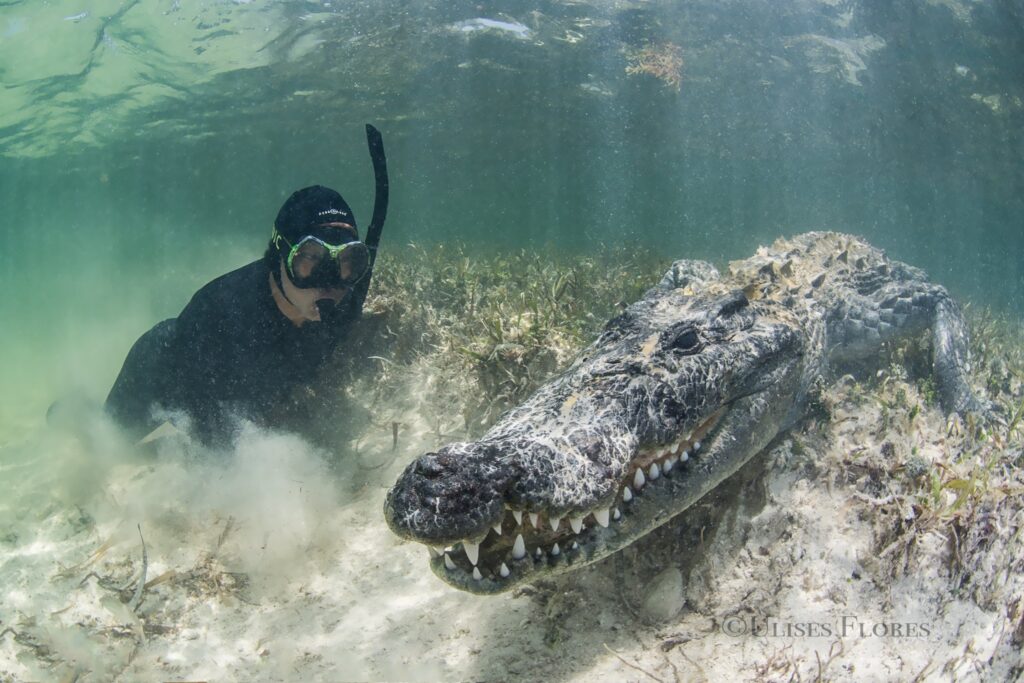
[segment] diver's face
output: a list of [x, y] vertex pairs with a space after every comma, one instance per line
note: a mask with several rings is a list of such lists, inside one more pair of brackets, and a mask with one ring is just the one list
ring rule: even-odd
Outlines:
[[[283, 292], [287, 298], [295, 307], [304, 320], [321, 322], [321, 317], [317, 302], [327, 300], [336, 304], [342, 301], [348, 294], [351, 289], [342, 287], [332, 288], [297, 288], [287, 273], [283, 260], [280, 265]], [[292, 263], [298, 277], [304, 277], [297, 259]]]

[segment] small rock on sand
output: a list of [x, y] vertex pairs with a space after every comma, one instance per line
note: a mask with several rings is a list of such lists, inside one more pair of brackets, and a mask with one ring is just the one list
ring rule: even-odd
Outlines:
[[662, 571], [648, 584], [647, 593], [643, 601], [642, 609], [645, 616], [652, 621], [662, 622], [672, 618], [680, 611], [684, 603], [683, 578], [681, 571], [675, 567], [671, 567]]

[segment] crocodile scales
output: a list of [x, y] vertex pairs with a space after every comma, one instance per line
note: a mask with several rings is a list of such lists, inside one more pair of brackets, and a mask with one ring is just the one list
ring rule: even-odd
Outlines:
[[455, 587], [477, 593], [491, 593], [588, 564], [617, 551], [679, 514], [743, 465], [804, 414], [812, 388], [841, 368], [869, 368], [886, 342], [931, 330], [934, 374], [942, 407], [951, 412], [988, 412], [969, 387], [968, 333], [958, 306], [943, 287], [929, 282], [921, 270], [893, 260], [855, 236], [815, 231], [773, 243], [748, 259], [731, 263], [725, 276], [705, 261], [677, 260], [659, 283], [607, 325], [602, 333], [566, 370], [505, 415], [477, 441], [452, 443], [412, 461], [389, 491], [385, 503], [385, 519], [397, 535], [429, 545], [434, 573]]

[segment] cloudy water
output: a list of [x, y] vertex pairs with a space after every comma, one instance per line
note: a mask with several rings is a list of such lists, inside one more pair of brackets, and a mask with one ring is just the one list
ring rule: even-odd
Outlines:
[[457, 240], [494, 249], [552, 244], [586, 250], [600, 242], [650, 245], [671, 255], [717, 259], [736, 258], [778, 235], [820, 228], [853, 232], [923, 268], [962, 297], [1019, 312], [1022, 308], [1024, 49], [1021, 5], [1013, 2], [627, 2], [469, 3], [60, 0], [42, 3], [25, 1], [0, 6], [0, 190], [6, 213], [3, 256], [4, 404], [30, 405], [75, 378], [107, 385], [134, 335], [159, 318], [175, 314], [197, 284], [260, 253], [278, 205], [293, 189], [316, 182], [340, 187], [365, 225], [372, 203], [372, 180], [361, 125], [372, 121], [382, 130], [391, 162], [392, 206], [384, 244]]
[[894, 257], [922, 268], [956, 297], [1017, 321], [1024, 309], [1024, 8], [1018, 0], [770, 0], [545, 1], [0, 0], [0, 204], [4, 211], [0, 257], [0, 444], [9, 456], [39, 434], [51, 402], [76, 393], [101, 401], [133, 342], [156, 322], [176, 315], [204, 282], [262, 256], [280, 203], [298, 188], [321, 183], [341, 190], [364, 227], [372, 214], [374, 188], [363, 125], [372, 122], [383, 134], [391, 177], [391, 203], [381, 249], [460, 242], [473, 259], [528, 249], [562, 258], [635, 248], [665, 259], [696, 258], [723, 264], [777, 238], [815, 229], [859, 234]]

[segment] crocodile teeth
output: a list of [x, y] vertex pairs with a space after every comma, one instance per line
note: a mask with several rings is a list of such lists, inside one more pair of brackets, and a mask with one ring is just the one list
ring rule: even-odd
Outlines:
[[502, 562], [499, 569], [499, 574], [502, 578], [506, 578], [510, 575], [510, 571], [506, 564]]
[[539, 529], [539, 513], [528, 513], [528, 516], [532, 525], [535, 529]]
[[574, 516], [570, 518], [570, 524], [572, 529], [574, 533], [578, 534], [582, 531], [583, 525], [583, 516]]
[[475, 580], [480, 580], [482, 579], [482, 575], [480, 572], [478, 567], [474, 567], [472, 575]]
[[676, 456], [670, 456], [665, 462], [663, 468], [663, 473], [666, 474], [670, 473], [674, 466], [677, 460]]
[[543, 556], [543, 552], [539, 546], [535, 549], [535, 552], [534, 554], [537, 559], [539, 559]]
[[501, 534], [502, 536], [502, 525], [500, 521], [499, 522], [495, 524], [492, 528], [496, 535], [500, 536]]
[[609, 527], [609, 519], [610, 513], [608, 509], [603, 509], [593, 512], [594, 516], [599, 525], [603, 527]]
[[612, 518], [617, 521], [621, 518], [621, 513], [618, 507], [615, 507], [612, 513]]
[[513, 559], [521, 559], [526, 556], [525, 542], [522, 535], [518, 534], [513, 545], [512, 554]]
[[642, 469], [638, 468], [635, 472], [633, 483], [634, 483], [634, 487], [638, 490], [642, 488], [646, 482]]
[[701, 447], [701, 442], [696, 440], [693, 444], [692, 448], [694, 452], [699, 451]]
[[561, 521], [561, 517], [552, 517], [548, 520], [553, 531], [557, 531]]
[[522, 523], [522, 511], [518, 510], [511, 510], [511, 512], [517, 524], [517, 525]]
[[631, 490], [627, 485], [623, 491], [623, 502], [629, 502], [633, 499], [633, 495]]
[[428, 545], [428, 549], [431, 558], [435, 558], [441, 556], [443, 553], [443, 549], [439, 549]]
[[556, 542], [552, 547], [551, 551], [550, 551], [552, 556], [557, 556], [561, 553], [558, 543]]
[[649, 477], [652, 481], [657, 479], [660, 477], [661, 473], [660, 469], [657, 463], [653, 463], [649, 469]]
[[447, 553], [445, 553], [444, 557], [444, 561], [446, 569], [451, 570], [455, 570], [456, 566]]
[[579, 549], [579, 545], [578, 542], [574, 541], [573, 541], [571, 545], [571, 549], [574, 550], [575, 550]]
[[680, 454], [679, 458], [679, 462], [686, 462], [689, 458], [689, 451], [685, 450]]
[[479, 544], [465, 541], [463, 543], [463, 548], [467, 557], [474, 566], [478, 563], [479, 553]]

